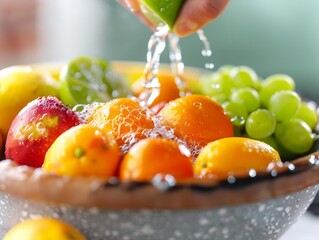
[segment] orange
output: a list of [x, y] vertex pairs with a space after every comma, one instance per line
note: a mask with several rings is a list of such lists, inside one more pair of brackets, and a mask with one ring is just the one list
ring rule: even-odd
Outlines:
[[278, 152], [269, 145], [263, 142], [247, 138], [239, 137], [232, 137], [218, 140], [210, 143], [203, 148], [196, 160], [194, 167], [195, 176], [202, 177], [216, 177], [220, 179], [226, 179], [230, 175], [248, 176], [249, 171], [252, 169], [256, 171], [263, 171], [267, 169], [268, 165], [272, 162], [281, 162]]
[[89, 117], [87, 123], [100, 128], [104, 131], [112, 134], [121, 148], [127, 148], [136, 142], [144, 138], [146, 138], [148, 133], [154, 128], [153, 115], [145, 108], [141, 107], [139, 102], [135, 100], [128, 98], [118, 98], [110, 101], [101, 105], [97, 106], [93, 112]]
[[221, 138], [233, 136], [233, 127], [229, 118], [219, 104], [206, 96], [194, 94], [179, 98], [168, 103], [159, 113], [163, 125], [173, 129], [176, 136], [177, 137], [183, 140], [192, 148], [200, 149], [210, 142]]
[[59, 175], [93, 177], [97, 177], [106, 179], [115, 175], [116, 170], [120, 160], [121, 154], [117, 144], [111, 135], [104, 134], [99, 128], [89, 125], [83, 124], [72, 128], [61, 134], [50, 147], [45, 157], [43, 166], [43, 171], [48, 172], [55, 173]]
[[40, 217], [42, 218], [29, 219], [22, 222], [16, 225], [12, 228], [9, 231], [4, 237], [3, 240], [63, 240], [87, 240], [77, 229], [70, 225], [66, 223], [59, 220], [46, 217]]
[[[158, 81], [160, 85], [158, 91], [149, 105], [150, 109], [156, 106], [164, 105], [170, 101], [180, 97], [180, 92], [178, 87], [176, 84], [175, 79], [173, 75], [168, 73], [162, 73], [158, 75]], [[144, 85], [145, 81], [144, 77], [142, 77], [132, 85], [132, 90], [135, 96], [140, 97], [138, 98], [144, 99]]]
[[149, 138], [140, 141], [133, 146], [124, 157], [124, 158], [120, 166], [120, 180], [137, 181], [149, 181], [157, 174], [169, 174], [175, 177], [176, 180], [181, 179], [192, 178], [193, 176], [192, 158], [188, 149], [184, 146], [172, 140], [160, 138]]

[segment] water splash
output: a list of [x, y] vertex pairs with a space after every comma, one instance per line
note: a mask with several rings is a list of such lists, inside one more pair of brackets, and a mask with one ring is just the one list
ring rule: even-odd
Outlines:
[[148, 43], [147, 62], [144, 71], [145, 81], [144, 88], [144, 92], [142, 95], [142, 99], [140, 99], [143, 104], [147, 106], [150, 105], [159, 94], [159, 89], [160, 85], [157, 77], [159, 69], [160, 63], [160, 57], [166, 46], [166, 39], [168, 35], [169, 31], [169, 27], [166, 25], [160, 25], [151, 37]]
[[170, 33], [172, 34], [169, 34], [170, 57], [171, 65], [171, 69], [175, 77], [175, 80], [176, 84], [180, 90], [180, 96], [184, 96], [186, 95], [185, 84], [182, 77], [184, 72], [184, 64], [182, 60], [182, 56], [181, 51], [179, 44], [179, 37], [174, 34]]
[[[203, 57], [210, 58], [212, 56], [212, 52], [209, 41], [208, 41], [207, 37], [202, 29], [201, 29], [197, 31], [197, 34], [200, 40], [203, 44], [204, 45], [204, 49], [201, 52], [201, 53]], [[209, 70], [212, 70], [214, 68], [214, 64], [211, 62], [209, 62], [205, 64], [205, 68]]]

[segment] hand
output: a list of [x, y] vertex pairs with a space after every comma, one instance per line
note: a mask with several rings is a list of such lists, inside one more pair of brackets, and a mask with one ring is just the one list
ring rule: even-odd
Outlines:
[[[191, 34], [204, 26], [219, 16], [223, 11], [228, 4], [229, 0], [185, 0], [185, 2], [176, 21], [173, 31], [180, 36], [185, 36]], [[117, 0], [122, 4], [128, 8], [136, 15], [146, 24], [153, 29], [156, 27], [152, 25], [152, 23], [145, 18], [141, 12], [139, 7], [138, 0]]]
[[146, 18], [141, 11], [139, 5], [138, 0], [118, 0], [118, 2], [122, 5], [127, 8], [134, 14], [145, 24], [151, 28], [152, 30], [156, 30], [156, 26], [152, 25], [154, 24]]
[[173, 30], [177, 35], [181, 36], [185, 36], [190, 34], [196, 31], [204, 26], [219, 16], [223, 11], [228, 4], [229, 0], [186, 0], [181, 10], [177, 19]]

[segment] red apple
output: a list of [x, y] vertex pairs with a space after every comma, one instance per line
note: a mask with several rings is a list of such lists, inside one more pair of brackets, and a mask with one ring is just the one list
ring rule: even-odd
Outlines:
[[11, 159], [21, 165], [27, 165], [33, 167], [41, 167], [43, 163], [45, 155], [48, 149], [58, 136], [68, 129], [81, 123], [80, 120], [76, 113], [66, 106], [58, 99], [54, 97], [41, 97], [32, 101], [20, 111], [13, 121], [9, 129], [6, 141], [5, 152], [5, 156], [7, 159]]

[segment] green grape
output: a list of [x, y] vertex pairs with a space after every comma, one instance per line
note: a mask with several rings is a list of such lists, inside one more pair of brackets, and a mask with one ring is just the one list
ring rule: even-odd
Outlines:
[[200, 84], [201, 92], [205, 95], [212, 97], [215, 100], [220, 103], [222, 103], [228, 100], [231, 93], [232, 86], [232, 82], [229, 77], [223, 76], [217, 72], [214, 72], [216, 73], [203, 75], [200, 79]]
[[232, 124], [235, 126], [239, 127], [244, 126], [246, 120], [248, 116], [248, 115], [247, 111], [244, 106], [234, 102], [226, 102], [222, 104], [222, 105], [225, 111], [231, 120]]
[[298, 112], [297, 113], [296, 117], [306, 122], [311, 129], [315, 129], [315, 128], [318, 123], [318, 115], [316, 111], [316, 107], [314, 104], [305, 102], [302, 102], [302, 103]]
[[259, 78], [258, 79], [258, 80], [255, 84], [255, 88], [254, 86], [255, 90], [257, 90], [259, 93], [262, 87], [262, 85], [263, 79]]
[[276, 139], [274, 135], [271, 136], [260, 140], [266, 143], [275, 149], [279, 154], [282, 160], [285, 161], [291, 160], [295, 158], [296, 156], [296, 154], [289, 151], [280, 145]]
[[262, 139], [258, 139], [263, 142], [264, 142], [269, 145], [273, 148], [279, 152], [280, 150], [280, 148], [279, 144], [273, 135]]
[[227, 76], [229, 77], [231, 71], [234, 66], [230, 65], [225, 65], [223, 66], [222, 66], [217, 70], [219, 74], [221, 74], [222, 77]]
[[278, 123], [275, 132], [275, 136], [281, 146], [282, 146], [290, 152], [297, 154], [301, 154], [305, 153], [310, 150], [314, 142], [314, 136], [311, 129], [305, 122], [297, 118], [293, 118], [288, 121], [282, 123]]
[[245, 126], [247, 134], [252, 138], [259, 139], [261, 139], [266, 138], [270, 136], [274, 133], [276, 126], [276, 121], [274, 117], [271, 112], [265, 109], [257, 109], [257, 110], [251, 113], [248, 117]]
[[259, 93], [255, 90], [252, 88], [246, 87], [242, 87], [244, 88], [240, 88], [233, 90], [233, 91], [230, 98], [231, 101], [239, 104], [244, 106], [247, 109], [248, 113], [249, 113], [259, 108], [260, 106], [260, 100]]
[[282, 122], [282, 121], [286, 121], [290, 119], [296, 115], [299, 110], [301, 103], [301, 99], [299, 95], [296, 92], [288, 90], [283, 90], [274, 94], [270, 99], [268, 104], [268, 108], [274, 115], [277, 121]]
[[258, 81], [258, 77], [255, 71], [252, 69], [246, 66], [239, 66], [231, 69], [230, 73], [229, 73], [235, 87], [239, 88], [244, 87], [256, 88], [257, 85], [259, 80]]
[[290, 76], [282, 74], [275, 74], [277, 75], [272, 75], [265, 79], [262, 83], [261, 89], [260, 90], [260, 94], [261, 102], [263, 106], [267, 106], [270, 99], [273, 94], [282, 90], [289, 90], [294, 91], [295, 89], [295, 85], [294, 81]]

